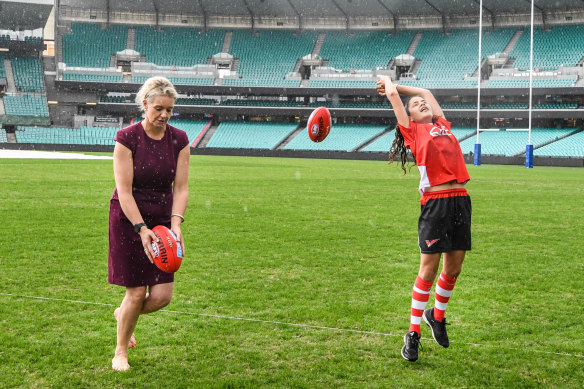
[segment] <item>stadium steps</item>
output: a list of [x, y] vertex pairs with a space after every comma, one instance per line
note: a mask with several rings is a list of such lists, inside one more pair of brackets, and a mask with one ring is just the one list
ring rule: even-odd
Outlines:
[[368, 140], [351, 151], [360, 151], [384, 136], [394, 130], [390, 127], [389, 126], [386, 130], [374, 137]]
[[229, 53], [229, 52], [231, 45], [233, 34], [232, 30], [225, 33], [225, 34], [221, 51], [221, 53]]
[[313, 56], [320, 55], [320, 54], [322, 47], [323, 44], [326, 37], [326, 32], [320, 32], [318, 36], [312, 51], [312, 54]]
[[2, 116], [6, 114], [3, 100], [4, 99], [0, 98], [0, 116]]
[[413, 39], [412, 40], [409, 47], [405, 53], [413, 56], [416, 49], [422, 37], [422, 32], [417, 32]]
[[127, 38], [126, 49], [131, 50], [135, 50], [135, 44], [136, 32], [136, 28], [129, 28], [127, 34]]
[[523, 30], [517, 30], [511, 38], [509, 42], [502, 52], [507, 55], [508, 55], [512, 52], [514, 48], [521, 36], [523, 32]]
[[300, 87], [308, 87], [310, 82], [310, 80], [308, 79], [302, 79], [300, 83]]
[[580, 87], [584, 86], [584, 78], [580, 78], [574, 85], [574, 87]]
[[234, 58], [234, 61], [233, 59], [231, 70], [234, 72], [236, 72], [239, 66], [239, 58]]
[[16, 92], [16, 87], [15, 83], [14, 74], [11, 61], [7, 58], [4, 58], [4, 65], [7, 82], [7, 90], [5, 90], [9, 93], [13, 93]]
[[274, 147], [274, 150], [280, 150], [282, 149], [293, 139], [307, 127], [300, 125], [292, 132], [280, 143]]
[[110, 58], [109, 67], [113, 68], [116, 67], [116, 63], [117, 63], [116, 59], [116, 55], [114, 54], [112, 54]]
[[6, 133], [7, 143], [17, 143], [16, 134], [14, 132], [8, 133], [8, 132]]
[[293, 72], [298, 73], [300, 70], [301, 65], [302, 67], [302, 59], [300, 59], [302, 58], [298, 59], [294, 67], [294, 68]]
[[196, 146], [198, 148], [202, 148], [206, 147], [211, 138], [212, 138], [218, 127], [217, 125], [213, 125], [208, 128], [208, 129], [202, 138]]

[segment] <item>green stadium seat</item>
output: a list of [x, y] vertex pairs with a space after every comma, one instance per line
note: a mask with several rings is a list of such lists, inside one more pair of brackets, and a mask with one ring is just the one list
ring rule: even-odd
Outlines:
[[351, 151], [357, 148], [361, 145], [379, 135], [385, 131], [387, 127], [385, 126], [365, 124], [333, 124], [333, 128], [326, 139], [319, 143], [312, 142], [304, 130], [298, 134], [283, 148], [289, 150], [342, 151]]

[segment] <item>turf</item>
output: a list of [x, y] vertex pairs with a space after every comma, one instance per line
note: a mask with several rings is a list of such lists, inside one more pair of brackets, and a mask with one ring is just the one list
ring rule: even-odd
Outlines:
[[451, 348], [443, 349], [434, 343], [426, 326], [422, 325], [423, 349], [416, 364], [401, 359], [400, 351], [409, 321], [411, 289], [419, 264], [416, 227], [419, 209], [416, 168], [403, 177], [398, 168], [382, 162], [327, 160], [192, 156], [189, 207], [185, 215], [186, 257], [176, 279], [174, 300], [164, 311], [141, 317], [136, 332], [138, 347], [130, 351], [131, 370], [122, 374], [110, 371], [115, 341], [115, 324], [112, 313], [124, 294], [122, 288], [107, 284], [107, 242], [108, 204], [114, 185], [111, 160], [0, 160], [0, 210], [3, 226], [0, 230], [0, 387], [145, 387], [381, 387], [580, 387], [584, 379], [584, 330], [581, 292], [584, 288], [584, 255], [582, 243], [584, 196], [583, 169], [484, 165], [468, 167], [473, 181], [467, 186], [473, 201], [473, 244], [447, 310]]

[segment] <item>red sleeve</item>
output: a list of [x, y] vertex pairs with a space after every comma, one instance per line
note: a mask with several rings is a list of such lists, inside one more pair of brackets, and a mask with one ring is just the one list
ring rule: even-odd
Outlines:
[[416, 125], [414, 122], [410, 121], [409, 126], [409, 128], [403, 126], [399, 124], [398, 124], [400, 132], [404, 138], [404, 145], [408, 148], [413, 151], [415, 150], [416, 132]]

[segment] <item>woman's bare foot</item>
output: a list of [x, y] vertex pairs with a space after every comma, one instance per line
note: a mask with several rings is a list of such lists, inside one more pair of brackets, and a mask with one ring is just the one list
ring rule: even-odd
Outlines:
[[[137, 343], [136, 340], [135, 335], [133, 332], [128, 343], [128, 347], [131, 348], [132, 348], [136, 347]], [[120, 308], [121, 307], [119, 307], [114, 310], [114, 316], [118, 321], [118, 316]], [[127, 365], [127, 360], [126, 363]]]
[[112, 369], [115, 371], [126, 371], [130, 369], [130, 364], [129, 366], [127, 355], [120, 354], [116, 354], [114, 358], [112, 360]]

